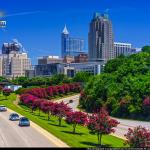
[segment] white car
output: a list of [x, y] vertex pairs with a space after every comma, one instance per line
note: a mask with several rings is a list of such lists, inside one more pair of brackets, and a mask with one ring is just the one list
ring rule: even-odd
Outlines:
[[0, 111], [7, 111], [7, 110], [6, 106], [2, 105], [0, 105]]

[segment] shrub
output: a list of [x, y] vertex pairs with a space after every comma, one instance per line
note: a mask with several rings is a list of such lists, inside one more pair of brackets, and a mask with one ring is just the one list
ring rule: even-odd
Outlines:
[[148, 130], [144, 127], [140, 126], [136, 127], [134, 129], [130, 129], [129, 127], [128, 132], [129, 133], [125, 134], [125, 136], [127, 139], [125, 143], [125, 144], [129, 144], [131, 146], [129, 147], [135, 148], [139, 148], [146, 147], [150, 148], [150, 131]]

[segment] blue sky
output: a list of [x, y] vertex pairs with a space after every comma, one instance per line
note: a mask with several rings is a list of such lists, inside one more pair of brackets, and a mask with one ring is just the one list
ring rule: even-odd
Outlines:
[[79, 37], [85, 39], [85, 49], [87, 52], [88, 46], [87, 47], [88, 36], [89, 24], [94, 12], [104, 12], [104, 10], [109, 9], [109, 15], [112, 21], [115, 41], [120, 42], [128, 42], [132, 43], [134, 47], [141, 47], [150, 44], [150, 10], [149, 8], [150, 4], [150, 0], [54, 0], [56, 1], [50, 0], [0, 0], [0, 10], [6, 12], [7, 28], [4, 30], [0, 29], [0, 48], [2, 43], [10, 41], [15, 38], [22, 43], [32, 59], [34, 64], [36, 63], [36, 58], [40, 56], [47, 55], [61, 55], [61, 40], [60, 35], [62, 31], [65, 24], [67, 24], [68, 29], [71, 35], [75, 37]]

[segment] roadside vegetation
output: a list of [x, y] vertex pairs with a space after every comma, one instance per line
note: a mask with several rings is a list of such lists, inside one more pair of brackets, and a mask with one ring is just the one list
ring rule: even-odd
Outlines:
[[[36, 109], [32, 112], [31, 108], [26, 106], [27, 105], [20, 104], [18, 108], [18, 106], [14, 104], [15, 98], [16, 100], [16, 96], [14, 93], [10, 95], [6, 101], [5, 97], [1, 95], [0, 98], [0, 105], [4, 105], [13, 110], [16, 112], [20, 113], [21, 115], [25, 116], [40, 126], [60, 139], [68, 144], [69, 146], [74, 147], [93, 147], [98, 146], [97, 140], [97, 136], [93, 135], [94, 134], [89, 134], [89, 130], [86, 127], [79, 125], [76, 127], [75, 133], [72, 132], [73, 128], [72, 124], [73, 123], [69, 124], [63, 119], [62, 118], [61, 125], [60, 127], [58, 124], [58, 117], [51, 115], [49, 121], [48, 118], [48, 114], [41, 111], [39, 116], [39, 111], [40, 110]], [[102, 139], [102, 144], [106, 146], [107, 147], [124, 147], [124, 140], [120, 139], [110, 135], [104, 135]], [[126, 147], [128, 146], [127, 144]]]
[[150, 46], [143, 47], [143, 52], [135, 54], [128, 56], [121, 56], [118, 58], [111, 60], [105, 65], [104, 72], [100, 75], [95, 76], [90, 78], [88, 82], [85, 87], [81, 93], [80, 102], [80, 107], [84, 109], [89, 112], [92, 112], [101, 106], [105, 106], [109, 112], [110, 115], [113, 116], [123, 118], [137, 119], [142, 120], [146, 120], [150, 121]]

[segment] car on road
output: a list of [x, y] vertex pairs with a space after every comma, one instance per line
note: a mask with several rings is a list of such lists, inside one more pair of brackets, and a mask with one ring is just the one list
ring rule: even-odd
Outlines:
[[69, 103], [73, 103], [73, 100], [69, 100]]
[[11, 115], [10, 113], [9, 120], [14, 121], [18, 121], [20, 119], [18, 114], [16, 113], [12, 113]]
[[24, 117], [21, 117], [19, 121], [19, 126], [30, 126], [30, 122], [28, 118]]
[[2, 105], [0, 105], [0, 111], [2, 112], [3, 111], [7, 111], [7, 110], [6, 106]]

